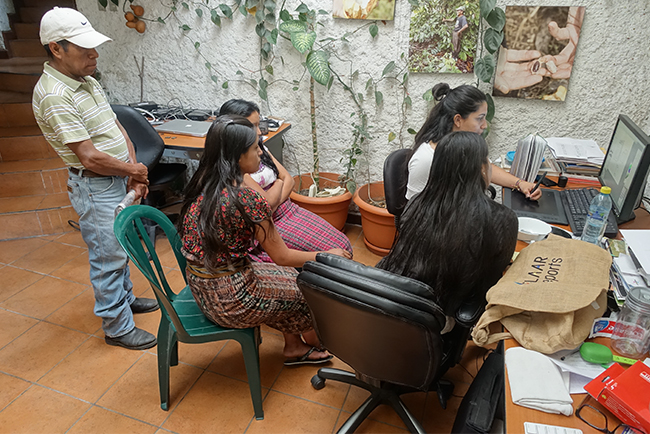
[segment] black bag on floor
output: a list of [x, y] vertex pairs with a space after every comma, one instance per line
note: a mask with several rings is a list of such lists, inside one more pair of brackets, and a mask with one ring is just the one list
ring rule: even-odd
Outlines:
[[501, 420], [504, 416], [504, 401], [505, 397], [504, 388], [504, 357], [501, 351], [492, 352], [488, 357], [472, 382], [460, 405], [452, 429], [451, 433], [489, 433], [496, 415]]

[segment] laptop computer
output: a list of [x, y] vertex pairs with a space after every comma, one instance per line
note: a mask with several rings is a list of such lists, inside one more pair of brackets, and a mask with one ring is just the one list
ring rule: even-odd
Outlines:
[[159, 132], [183, 135], [187, 135], [197, 137], [205, 137], [212, 123], [210, 122], [179, 119], [175, 119], [154, 127]]

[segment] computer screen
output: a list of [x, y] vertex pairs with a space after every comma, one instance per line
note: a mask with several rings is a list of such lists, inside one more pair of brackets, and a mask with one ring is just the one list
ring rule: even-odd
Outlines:
[[613, 134], [599, 175], [599, 179], [602, 185], [610, 187], [614, 213], [619, 224], [634, 218], [634, 209], [639, 206], [645, 187], [650, 167], [650, 138], [625, 115], [620, 115]]

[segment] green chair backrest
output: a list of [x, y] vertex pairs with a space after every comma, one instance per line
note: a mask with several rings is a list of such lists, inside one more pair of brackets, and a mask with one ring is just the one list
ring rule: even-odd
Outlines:
[[181, 246], [181, 240], [174, 226], [164, 213], [152, 207], [144, 205], [133, 205], [126, 208], [117, 215], [114, 224], [114, 232], [118, 241], [132, 261], [148, 280], [162, 308], [163, 312], [173, 324], [179, 334], [188, 335], [172, 303], [177, 295], [169, 285], [157, 254], [141, 219], [149, 219], [155, 222], [165, 233], [175, 255], [180, 270], [187, 284], [187, 279], [185, 273], [186, 261], [180, 250]]

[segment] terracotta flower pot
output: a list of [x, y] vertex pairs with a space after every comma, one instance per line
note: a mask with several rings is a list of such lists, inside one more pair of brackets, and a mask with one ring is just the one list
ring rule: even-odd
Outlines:
[[[351, 193], [347, 192], [338, 196], [321, 198], [304, 196], [299, 194], [299, 190], [308, 189], [313, 183], [310, 173], [294, 176], [295, 185], [290, 197], [293, 202], [323, 218], [338, 230], [343, 230], [347, 219], [348, 211], [352, 197]], [[334, 188], [339, 186], [338, 180], [339, 175], [334, 173], [320, 172], [320, 188]]]
[[[378, 207], [368, 203], [368, 184], [358, 187], [354, 196], [354, 202], [359, 208], [361, 215], [364, 238], [364, 242], [369, 250], [378, 255], [385, 256], [389, 253], [395, 237], [396, 229], [394, 223], [394, 216], [388, 212], [385, 208]], [[372, 198], [384, 198], [384, 187], [383, 182], [370, 183], [370, 192]]]

